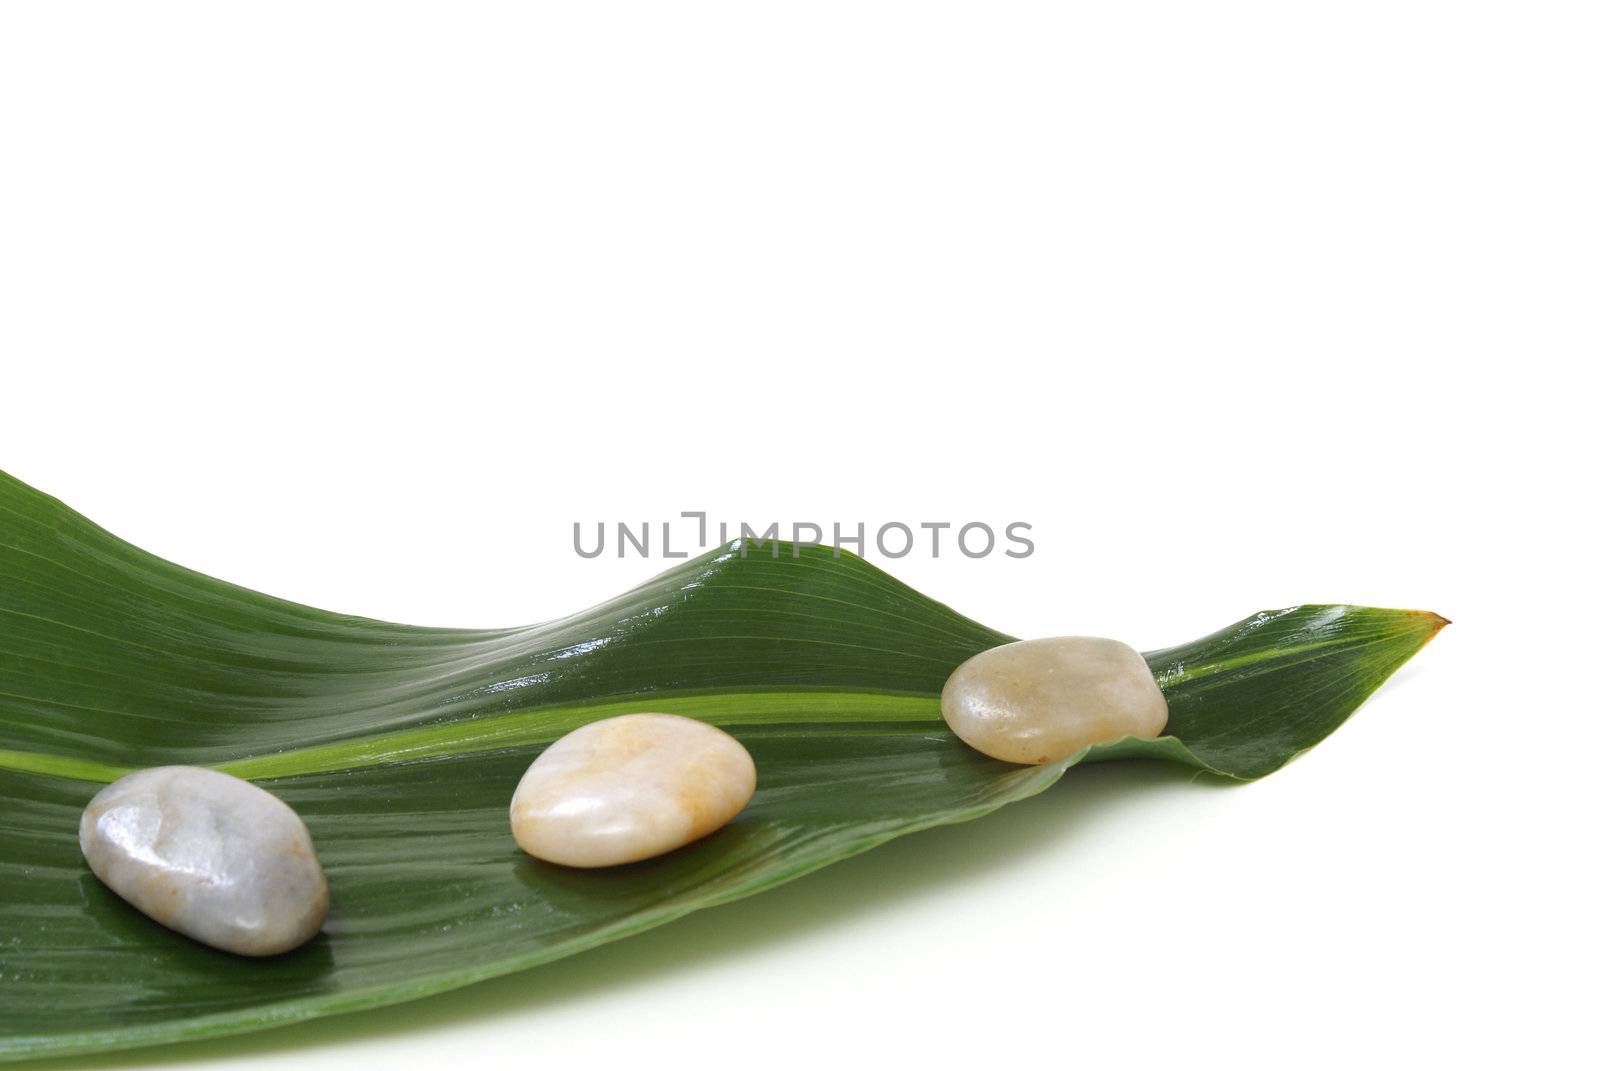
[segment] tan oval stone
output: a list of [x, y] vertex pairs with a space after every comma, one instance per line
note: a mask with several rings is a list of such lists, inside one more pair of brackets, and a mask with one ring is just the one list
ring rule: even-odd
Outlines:
[[601, 867], [643, 860], [679, 848], [726, 825], [747, 805], [755, 790], [756, 772], [752, 757], [737, 740], [716, 727], [686, 717], [657, 713], [636, 713], [593, 722], [558, 739], [531, 764], [514, 793], [510, 810], [512, 831], [518, 845], [530, 855], [554, 863], [578, 867]]
[[260, 957], [285, 952], [306, 942], [319, 931], [329, 909], [329, 889], [306, 826], [290, 805], [247, 781], [202, 767], [168, 766], [135, 771], [104, 787], [87, 805], [80, 821], [80, 848], [93, 873], [121, 897], [158, 922], [216, 948]]
[[1131, 736], [1153, 738], [1162, 734], [1168, 719], [1167, 703], [1144, 658], [1132, 648], [1115, 640], [1091, 637], [1061, 637], [1014, 642], [980, 653], [955, 669], [941, 693], [941, 712], [954, 733], [969, 745], [991, 757], [1014, 763], [1041, 764], [1063, 759], [1089, 746]]

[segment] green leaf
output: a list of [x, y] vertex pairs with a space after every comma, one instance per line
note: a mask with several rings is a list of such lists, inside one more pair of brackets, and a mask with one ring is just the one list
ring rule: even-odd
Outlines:
[[[533, 628], [475, 631], [416, 628], [327, 613], [224, 584], [139, 552], [50, 498], [0, 473], [0, 1057], [17, 1058], [119, 1048], [235, 1032], [410, 999], [559, 958], [766, 888], [917, 829], [973, 818], [1047, 788], [1075, 761], [1151, 756], [1190, 764], [1228, 778], [1258, 778], [1322, 739], [1445, 623], [1431, 613], [1316, 605], [1259, 614], [1195, 643], [1147, 655], [1172, 707], [1168, 737], [1123, 741], [1047, 767], [995, 763], [954, 740], [939, 717], [937, 695], [949, 671], [972, 654], [1007, 640], [847, 554], [786, 544], [732, 543], [588, 612]], [[130, 769], [166, 763], [210, 764], [263, 782], [307, 819], [329, 878], [335, 904], [324, 933], [300, 950], [271, 960], [244, 960], [177, 936], [122, 902], [87, 871], [75, 843], [79, 811], [101, 784]], [[685, 713], [729, 728], [754, 754], [761, 780], [751, 807], [727, 828], [667, 857], [608, 871], [573, 871], [530, 860], [511, 841], [506, 808], [516, 782], [541, 745], [596, 717], [644, 709]]]

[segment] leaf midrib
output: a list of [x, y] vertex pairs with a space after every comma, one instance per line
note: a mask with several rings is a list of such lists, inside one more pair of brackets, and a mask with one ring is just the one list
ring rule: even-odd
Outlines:
[[[625, 713], [645, 711], [684, 714], [724, 727], [783, 724], [816, 726], [868, 722], [943, 723], [936, 694], [813, 690], [712, 693], [655, 693], [598, 701], [533, 708], [491, 717], [465, 719], [208, 764], [251, 781], [331, 772], [548, 743], [588, 722]], [[135, 769], [41, 752], [0, 750], [0, 769], [108, 784]], [[1296, 661], [1296, 656], [1328, 646], [1360, 646], [1346, 640], [1316, 641], [1268, 652], [1255, 652], [1218, 659], [1203, 666], [1179, 666], [1157, 675], [1163, 689], [1257, 662]]]
[[[807, 691], [667, 694], [656, 693], [592, 702], [535, 708], [512, 713], [407, 729], [209, 764], [250, 781], [345, 770], [514, 747], [547, 744], [587, 722], [626, 713], [647, 711], [688, 715], [724, 727], [774, 724], [819, 725], [871, 722], [942, 723], [937, 696], [922, 694], [817, 690]], [[135, 769], [40, 752], [0, 750], [0, 768], [107, 784]]]

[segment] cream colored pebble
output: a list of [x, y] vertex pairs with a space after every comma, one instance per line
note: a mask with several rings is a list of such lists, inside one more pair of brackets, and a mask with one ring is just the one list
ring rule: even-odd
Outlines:
[[510, 813], [513, 834], [518, 845], [530, 855], [554, 863], [578, 867], [601, 867], [638, 861], [668, 852], [709, 834], [732, 820], [749, 803], [756, 785], [756, 768], [750, 755], [737, 740], [716, 727], [686, 717], [657, 713], [634, 713], [591, 723], [564, 735], [536, 758], [521, 780], [512, 798]]
[[1062, 637], [1015, 642], [982, 652], [959, 666], [946, 682], [941, 695], [941, 712], [954, 733], [969, 745], [991, 757], [1014, 763], [1041, 764], [1065, 758], [1089, 746], [1130, 736], [1154, 738], [1164, 730], [1168, 716], [1167, 703], [1144, 658], [1132, 648], [1115, 640], [1090, 637]]
[[306, 826], [290, 806], [268, 792], [239, 778], [201, 767], [171, 766], [141, 770], [123, 777], [102, 789], [87, 805], [80, 821], [80, 848], [93, 873], [122, 898], [158, 922], [216, 948], [260, 957], [284, 952], [303, 944], [318, 932], [329, 909], [329, 889]]

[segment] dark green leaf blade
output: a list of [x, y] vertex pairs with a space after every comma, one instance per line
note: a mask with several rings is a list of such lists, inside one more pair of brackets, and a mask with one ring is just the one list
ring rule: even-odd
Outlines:
[[[1045, 788], [1075, 761], [1146, 756], [1182, 761], [1237, 779], [1266, 774], [1328, 734], [1443, 623], [1432, 615], [1354, 607], [1303, 607], [1257, 616], [1198, 642], [1148, 655], [1172, 706], [1171, 734], [1157, 741], [1122, 741], [1047, 767], [1008, 767], [961, 746], [940, 721], [936, 694], [957, 663], [1010, 637], [976, 624], [852, 556], [782, 544], [734, 544], [683, 565], [596, 609], [530, 629], [442, 630], [387, 624], [286, 603], [185, 570], [129, 546], [52, 499], [0, 474], [0, 994], [0, 1059], [100, 1050], [227, 1033], [404, 1000], [548, 961], [776, 884], [914, 830], [975, 817]], [[336, 904], [325, 933], [301, 950], [270, 961], [244, 961], [188, 941], [143, 917], [95, 881], [77, 855], [77, 813], [99, 785], [129, 768], [172, 762], [211, 763], [263, 782], [305, 815], [327, 869]], [[734, 824], [698, 844], [646, 864], [598, 873], [565, 871], [524, 858], [510, 839], [505, 809], [517, 778], [542, 745], [587, 720], [636, 709], [674, 710], [726, 726], [753, 751], [761, 774], [756, 799]]]

